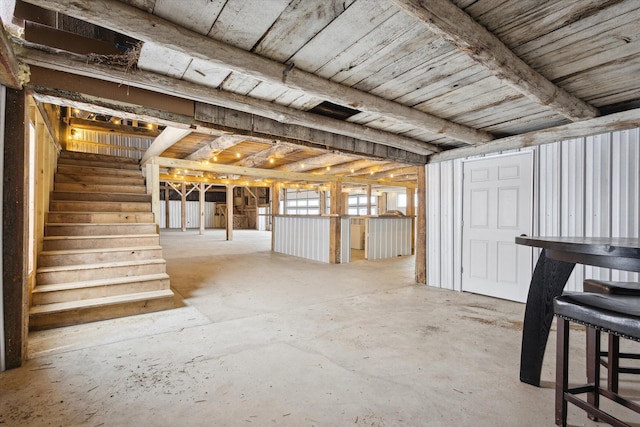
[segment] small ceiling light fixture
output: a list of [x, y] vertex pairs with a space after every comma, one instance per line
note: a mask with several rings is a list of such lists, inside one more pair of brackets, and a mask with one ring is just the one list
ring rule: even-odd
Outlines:
[[354, 171], [356, 170], [352, 168], [350, 171], [352, 173], [356, 172]]
[[326, 166], [326, 170], [329, 171], [331, 170], [331, 166]]
[[389, 176], [390, 178], [394, 178], [394, 174], [390, 174]]
[[300, 163], [300, 167], [302, 170], [305, 166], [305, 165], [303, 162], [301, 165]]
[[272, 164], [276, 161], [272, 158], [270, 158], [269, 161], [270, 164]]
[[218, 158], [217, 156], [214, 156], [213, 159], [214, 162], [217, 162]]
[[241, 156], [242, 155], [238, 152], [237, 154], [236, 152], [236, 158], [240, 158]]

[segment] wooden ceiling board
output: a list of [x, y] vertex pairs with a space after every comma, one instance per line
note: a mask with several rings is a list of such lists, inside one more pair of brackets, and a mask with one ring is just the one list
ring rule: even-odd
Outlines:
[[318, 2], [311, 2], [303, 0], [292, 0], [280, 16], [263, 36], [258, 44], [254, 47], [254, 52], [263, 56], [285, 63], [309, 40], [317, 34], [352, 4], [355, 0], [325, 0]]
[[392, 49], [397, 47], [400, 41], [406, 41], [407, 36], [420, 27], [420, 24], [416, 22], [409, 26], [407, 24], [407, 16], [402, 13], [396, 13], [388, 19], [380, 24], [375, 30], [369, 32], [342, 51], [338, 53], [314, 73], [328, 79], [339, 81], [340, 78], [334, 79], [335, 76], [341, 72], [346, 72], [371, 58], [383, 58], [390, 54]]
[[197, 58], [194, 57], [183, 74], [182, 79], [191, 82], [214, 88], [218, 88], [229, 75], [232, 71], [217, 66], [208, 61]]
[[223, 9], [218, 16], [208, 36], [248, 51], [252, 49], [273, 24], [287, 6], [290, 0], [269, 0], [266, 8], [264, 0], [227, 0]]
[[196, 151], [204, 146], [217, 137], [213, 135], [208, 135], [192, 132], [166, 150], [161, 155], [162, 157], [179, 158], [183, 158]]
[[156, 0], [155, 6], [153, 10], [153, 14], [182, 26], [203, 35], [208, 34], [225, 4], [226, 0], [183, 0], [179, 1], [171, 0]]
[[192, 60], [190, 56], [180, 52], [166, 48], [149, 42], [143, 44], [138, 61], [137, 66], [143, 70], [155, 72], [180, 79], [188, 67]]
[[314, 72], [335, 57], [336, 53], [341, 52], [395, 14], [399, 12], [386, 1], [382, 2], [378, 0], [358, 0], [325, 27], [293, 55], [289, 61], [295, 63], [297, 68], [310, 72]]
[[254, 78], [237, 73], [232, 72], [225, 80], [220, 87], [224, 90], [241, 95], [246, 95], [253, 90], [256, 86], [260, 84], [260, 81]]

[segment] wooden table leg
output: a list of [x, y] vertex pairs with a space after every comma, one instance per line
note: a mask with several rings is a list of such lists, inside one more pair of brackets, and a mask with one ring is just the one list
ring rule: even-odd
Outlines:
[[521, 356], [520, 381], [539, 387], [543, 359], [551, 324], [553, 320], [553, 299], [561, 294], [566, 283], [573, 270], [575, 263], [554, 260], [546, 257], [545, 249], [540, 255], [533, 274], [527, 299], [523, 329]]

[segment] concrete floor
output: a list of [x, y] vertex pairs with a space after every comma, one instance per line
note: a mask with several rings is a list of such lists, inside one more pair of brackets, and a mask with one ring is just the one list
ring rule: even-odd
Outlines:
[[[372, 262], [359, 261], [343, 265], [328, 265], [270, 252], [270, 233], [235, 230], [233, 242], [224, 241], [224, 232], [216, 230], [201, 236], [196, 232], [162, 231], [162, 242], [172, 285], [184, 300], [184, 307], [169, 311], [30, 334], [30, 359], [23, 367], [0, 374], [0, 425], [42, 426], [428, 426], [553, 426], [555, 333], [549, 343], [541, 388], [528, 386], [518, 381], [520, 339], [524, 305], [480, 296], [425, 287], [414, 283], [414, 257], [406, 257]], [[583, 377], [583, 333], [574, 333], [575, 378]], [[594, 426], [579, 410], [571, 407], [570, 424]]]

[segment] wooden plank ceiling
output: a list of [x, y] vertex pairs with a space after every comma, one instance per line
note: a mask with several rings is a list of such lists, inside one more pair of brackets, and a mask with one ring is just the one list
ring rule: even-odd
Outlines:
[[[555, 0], [345, 0], [310, 1], [290, 0], [102, 0], [27, 0], [18, 2], [14, 22], [27, 28], [25, 40], [11, 39], [17, 60], [32, 67], [32, 77], [26, 86], [52, 103], [84, 102], [87, 107], [126, 111], [169, 128], [187, 129], [187, 135], [154, 143], [147, 155], [254, 168], [386, 180], [416, 180], [415, 165], [553, 141], [573, 136], [640, 126], [640, 79], [640, 38], [637, 31], [640, 3], [634, 0]], [[104, 96], [74, 84], [53, 84], [39, 69], [52, 70], [174, 97], [191, 102], [178, 112], [175, 103], [131, 106], [131, 99]], [[43, 27], [60, 32], [68, 31], [127, 49], [135, 64], [99, 59], [73, 48], [72, 35], [42, 38]], [[55, 20], [45, 18], [47, 13], [57, 13]], [[96, 42], [94, 53], [103, 53]]]

